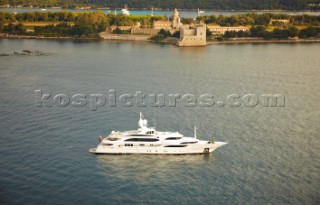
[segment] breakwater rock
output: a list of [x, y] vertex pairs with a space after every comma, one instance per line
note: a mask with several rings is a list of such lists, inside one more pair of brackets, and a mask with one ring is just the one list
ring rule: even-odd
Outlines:
[[37, 50], [25, 50], [27, 49], [20, 51], [16, 51], [10, 54], [8, 53], [0, 53], [0, 57], [15, 56], [47, 56], [51, 54], [47, 53]]

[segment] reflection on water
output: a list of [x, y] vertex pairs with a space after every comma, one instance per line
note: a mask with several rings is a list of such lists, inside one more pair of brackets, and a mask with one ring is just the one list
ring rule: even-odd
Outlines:
[[197, 172], [204, 167], [206, 167], [209, 162], [212, 166], [214, 164], [215, 158], [213, 154], [208, 155], [97, 155], [97, 165], [100, 171], [101, 175], [107, 178], [116, 178], [120, 180], [133, 180], [137, 183], [142, 184], [151, 182], [149, 180], [155, 181], [155, 177], [159, 182], [163, 183], [167, 183], [175, 177], [184, 175], [185, 169], [182, 168], [187, 166], [189, 170], [193, 170]]
[[194, 53], [192, 54], [196, 55], [200, 53], [202, 53], [202, 54], [206, 52], [207, 48], [208, 47], [199, 46], [197, 47], [181, 47], [183, 48], [177, 47], [181, 53]]

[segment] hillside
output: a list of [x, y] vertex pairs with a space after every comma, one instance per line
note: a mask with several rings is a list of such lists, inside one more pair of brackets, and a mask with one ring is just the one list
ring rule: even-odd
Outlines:
[[0, 5], [18, 5], [31, 6], [29, 5], [44, 7], [59, 6], [66, 7], [70, 8], [78, 6], [89, 5], [95, 7], [105, 7], [116, 8], [123, 7], [126, 3], [129, 8], [149, 8], [153, 7], [155, 8], [170, 9], [174, 8], [187, 9], [195, 9], [199, 8], [204, 9], [231, 10], [276, 10], [280, 9], [285, 10], [315, 10], [320, 9], [320, 0], [62, 0], [64, 1], [58, 0], [0, 0]]

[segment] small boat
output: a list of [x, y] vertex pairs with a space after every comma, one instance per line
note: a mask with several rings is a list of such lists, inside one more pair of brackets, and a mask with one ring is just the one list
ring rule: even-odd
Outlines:
[[125, 9], [124, 7], [121, 11], [123, 15], [130, 16], [131, 15], [129, 10], [128, 9], [126, 5], [125, 4]]
[[164, 132], [158, 131], [154, 128], [147, 126], [147, 121], [144, 117], [142, 113], [140, 113], [140, 118], [138, 123], [139, 127], [138, 130], [124, 131], [123, 132], [117, 131], [112, 131], [109, 136], [103, 137], [99, 135], [99, 145], [95, 148], [91, 148], [89, 152], [97, 154], [181, 154], [207, 154], [211, 153], [216, 149], [227, 144], [227, 142], [223, 142], [202, 140], [198, 139], [196, 133], [196, 127], [194, 133], [194, 137], [188, 137], [184, 136], [178, 132]]
[[15, 8], [14, 6], [13, 13], [15, 15], [19, 14], [18, 13]]
[[41, 11], [46, 11], [48, 9], [42, 8]]
[[205, 11], [201, 10], [198, 8], [198, 16], [201, 16], [199, 15], [205, 13]]

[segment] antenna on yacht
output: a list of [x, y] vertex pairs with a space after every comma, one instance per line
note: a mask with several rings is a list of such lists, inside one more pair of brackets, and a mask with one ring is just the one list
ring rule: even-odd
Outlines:
[[152, 120], [154, 129], [156, 129], [156, 120], [153, 118]]
[[147, 120], [143, 118], [145, 117], [143, 116], [142, 112], [140, 112], [140, 118], [138, 124], [140, 128], [146, 128], [147, 126]]
[[197, 136], [196, 129], [197, 129], [195, 125], [194, 128], [194, 138], [197, 139], [197, 137], [196, 134]]

